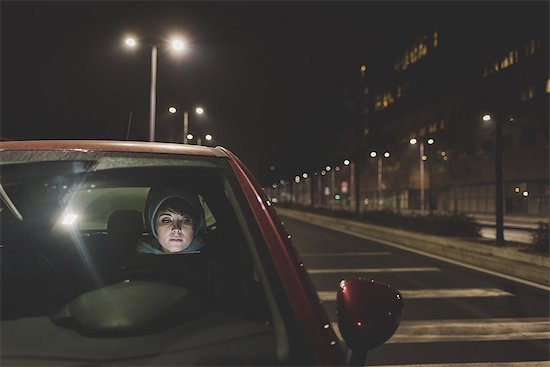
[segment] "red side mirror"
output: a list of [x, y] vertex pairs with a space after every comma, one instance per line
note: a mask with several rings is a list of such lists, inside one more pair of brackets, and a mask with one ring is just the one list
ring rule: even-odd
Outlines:
[[360, 278], [341, 280], [337, 296], [337, 313], [339, 329], [346, 343], [354, 352], [365, 353], [367, 349], [371, 349], [382, 344], [390, 338], [398, 327], [401, 317], [403, 303], [401, 294], [396, 290], [385, 284]]

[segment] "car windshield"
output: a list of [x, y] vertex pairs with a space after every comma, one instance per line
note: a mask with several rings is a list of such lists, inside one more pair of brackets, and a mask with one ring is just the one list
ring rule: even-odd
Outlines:
[[[125, 360], [141, 363], [169, 364], [171, 360], [216, 364], [227, 360], [228, 345], [247, 339], [246, 347], [256, 349], [242, 363], [262, 363], [276, 360], [275, 344], [270, 325], [272, 318], [251, 248], [262, 242], [230, 166], [227, 158], [151, 154], [90, 152], [1, 152], [1, 208], [1, 302], [4, 358], [27, 362], [35, 358], [49, 358], [52, 363], [67, 359], [91, 362]], [[201, 243], [191, 251], [166, 251], [160, 228], [153, 233], [155, 218], [148, 219], [149, 192], [169, 187], [184, 196], [196, 198], [192, 223], [193, 242], [201, 235]], [[41, 341], [15, 342], [32, 334], [31, 329], [49, 337]], [[140, 246], [145, 240], [154, 251], [140, 251]], [[90, 347], [89, 337], [99, 340]], [[179, 244], [187, 240], [169, 238]], [[102, 345], [100, 341], [107, 339], [112, 343]], [[36, 324], [29, 321], [44, 320]]]

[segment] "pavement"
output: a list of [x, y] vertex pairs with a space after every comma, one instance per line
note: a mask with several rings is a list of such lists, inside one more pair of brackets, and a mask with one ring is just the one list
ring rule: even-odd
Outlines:
[[550, 257], [523, 252], [522, 247], [514, 246], [508, 246], [500, 247], [457, 237], [445, 237], [425, 234], [365, 223], [353, 220], [333, 217], [284, 208], [276, 207], [276, 211], [281, 215], [321, 226], [392, 246], [449, 262], [501, 277], [514, 280], [543, 290], [550, 291]]

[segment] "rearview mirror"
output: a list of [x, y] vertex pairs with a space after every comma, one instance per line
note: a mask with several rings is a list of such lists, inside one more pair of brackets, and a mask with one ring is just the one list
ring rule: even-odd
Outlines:
[[396, 290], [386, 284], [361, 278], [341, 280], [337, 296], [337, 314], [339, 330], [344, 340], [352, 351], [351, 364], [364, 364], [367, 350], [381, 345], [391, 337], [397, 328], [400, 322], [403, 303], [401, 294]]

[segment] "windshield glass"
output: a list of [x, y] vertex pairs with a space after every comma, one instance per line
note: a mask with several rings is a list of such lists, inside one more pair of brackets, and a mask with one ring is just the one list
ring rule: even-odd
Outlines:
[[[147, 154], [78, 152], [1, 152], [1, 235], [2, 287], [3, 350], [19, 359], [33, 355], [41, 358], [50, 353], [56, 358], [66, 358], [67, 352], [84, 360], [97, 361], [96, 357], [106, 352], [100, 345], [90, 348], [85, 339], [91, 335], [101, 338], [119, 337], [117, 351], [107, 353], [109, 358], [142, 358], [156, 354], [155, 363], [170, 363], [159, 345], [164, 342], [172, 348], [191, 348], [198, 340], [182, 338], [192, 321], [196, 332], [203, 327], [212, 332], [204, 335], [201, 346], [257, 335], [262, 342], [255, 347], [259, 354], [251, 357], [253, 361], [276, 358], [270, 327], [271, 316], [249, 247], [251, 238], [259, 244], [257, 235], [251, 235], [249, 227], [254, 220], [243, 207], [242, 194], [226, 158], [175, 156]], [[59, 335], [43, 348], [31, 343], [9, 343], [18, 335], [28, 335], [29, 327], [42, 329], [49, 335]], [[145, 340], [152, 338], [157, 341], [142, 350], [134, 348], [136, 335]], [[47, 320], [41, 327], [23, 322], [37, 317]], [[58, 330], [71, 329], [78, 336], [70, 338]], [[187, 353], [189, 363], [194, 364], [199, 356]]]

